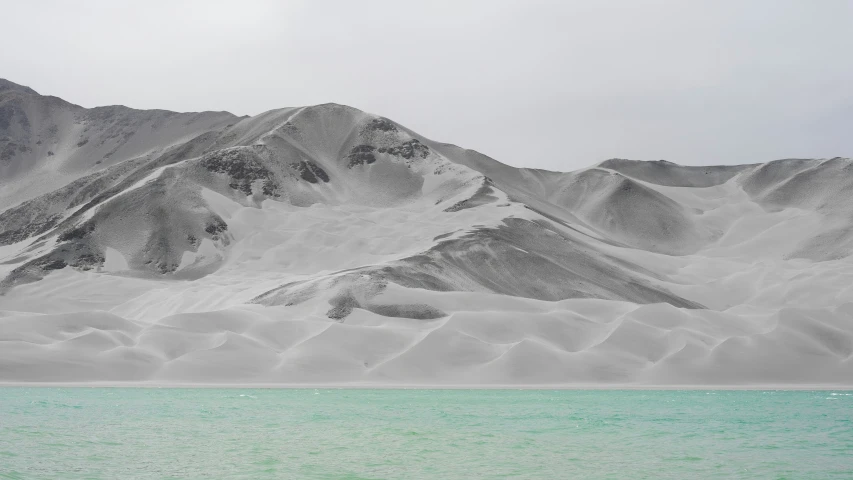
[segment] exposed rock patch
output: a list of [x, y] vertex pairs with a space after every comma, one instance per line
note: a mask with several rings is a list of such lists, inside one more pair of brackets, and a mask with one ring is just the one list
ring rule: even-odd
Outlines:
[[65, 242], [83, 239], [85, 237], [95, 230], [95, 223], [90, 221], [60, 234], [58, 238], [58, 242]]
[[291, 167], [298, 172], [301, 179], [314, 184], [321, 182], [328, 183], [330, 179], [327, 173], [320, 167], [313, 162], [303, 160], [299, 162], [291, 165]]
[[214, 240], [219, 240], [220, 236], [223, 232], [227, 231], [228, 227], [224, 220], [217, 216], [211, 219], [206, 225], [204, 231]]
[[[55, 214], [46, 217], [43, 221], [37, 220], [26, 224], [22, 227], [17, 229], [5, 229], [0, 232], [0, 245], [8, 245], [22, 241], [32, 236], [38, 235], [48, 231], [58, 224], [64, 215], [59, 214]], [[13, 223], [9, 217], [22, 212], [19, 210], [10, 210], [0, 215], [0, 226]]]
[[366, 128], [369, 130], [385, 132], [396, 132], [397, 128], [392, 122], [387, 119], [383, 118], [373, 118], [368, 124]]
[[373, 152], [377, 149], [370, 145], [357, 145], [351, 149], [350, 153], [345, 157], [348, 161], [347, 166], [350, 168], [361, 165], [371, 164], [375, 162], [376, 158]]
[[84, 272], [102, 266], [105, 259], [103, 254], [85, 242], [71, 242], [59, 246], [51, 252], [28, 262], [12, 270], [8, 276], [0, 282], [0, 294], [15, 286], [40, 280], [52, 271], [62, 269], [68, 266]]
[[[274, 182], [272, 172], [255, 159], [255, 154], [242, 148], [235, 148], [216, 151], [203, 157], [200, 162], [201, 166], [212, 172], [228, 175], [231, 180], [229, 186], [234, 189], [240, 191], [248, 196], [252, 194], [252, 182], [259, 180]], [[270, 182], [268, 189], [270, 191], [274, 190]]]
[[411, 159], [417, 156], [421, 158], [426, 158], [429, 154], [429, 148], [416, 139], [412, 139], [397, 146], [389, 147], [381, 147], [376, 150], [380, 153], [386, 153], [390, 155], [400, 156], [405, 159]]

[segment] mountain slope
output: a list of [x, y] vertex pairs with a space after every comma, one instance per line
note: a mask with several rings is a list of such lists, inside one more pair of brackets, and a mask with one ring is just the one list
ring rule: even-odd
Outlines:
[[610, 161], [569, 173], [513, 168], [473, 151], [429, 140], [390, 120], [337, 104], [280, 109], [241, 119], [224, 112], [189, 114], [110, 107], [88, 109], [0, 80], [0, 147], [9, 153], [0, 168], [0, 304], [0, 381], [112, 381], [206, 383], [580, 384], [788, 383], [809, 384], [849, 383], [853, 377], [853, 299], [851, 254], [850, 160], [784, 160], [760, 165], [685, 167], [667, 162]]
[[111, 106], [86, 109], [55, 97], [40, 95], [31, 89], [0, 79], [0, 199], [4, 206], [21, 202], [61, 187], [78, 178], [129, 159], [150, 158], [157, 155], [167, 148], [186, 141], [205, 132], [219, 130], [237, 121], [238, 117], [226, 112], [179, 113], [160, 110], [136, 110], [121, 106]]

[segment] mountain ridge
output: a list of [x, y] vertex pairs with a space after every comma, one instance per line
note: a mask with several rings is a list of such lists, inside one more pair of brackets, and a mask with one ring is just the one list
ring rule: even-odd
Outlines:
[[571, 173], [511, 167], [473, 150], [430, 140], [387, 118], [335, 103], [270, 110], [249, 118], [223, 112], [180, 113], [111, 107], [71, 108], [25, 87], [0, 79], [0, 151], [11, 152], [0, 161], [0, 337], [0, 381], [128, 381], [242, 383], [377, 383], [470, 384], [685, 383], [696, 379], [712, 383], [849, 383], [853, 350], [853, 289], [845, 287], [853, 245], [853, 163], [850, 159], [788, 160], [733, 166], [682, 166], [670, 162], [611, 159]]

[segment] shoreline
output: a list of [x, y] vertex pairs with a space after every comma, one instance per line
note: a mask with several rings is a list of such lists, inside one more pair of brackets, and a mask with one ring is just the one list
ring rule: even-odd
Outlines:
[[832, 390], [853, 391], [853, 384], [844, 385], [820, 384], [801, 384], [699, 385], [643, 385], [621, 384], [526, 384], [522, 385], [506, 384], [485, 385], [475, 384], [378, 384], [328, 383], [284, 383], [280, 384], [268, 383], [169, 383], [125, 382], [0, 382], [0, 388], [141, 388], [164, 389], [315, 389], [338, 390], [532, 390], [618, 391], [828, 391]]

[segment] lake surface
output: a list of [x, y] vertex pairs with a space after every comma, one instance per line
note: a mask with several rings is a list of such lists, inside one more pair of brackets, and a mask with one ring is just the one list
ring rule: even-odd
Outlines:
[[263, 479], [294, 478], [397, 479], [428, 478], [739, 479], [853, 479], [853, 391], [615, 391], [267, 389], [48, 388], [0, 387], [0, 478], [101, 479]]

